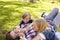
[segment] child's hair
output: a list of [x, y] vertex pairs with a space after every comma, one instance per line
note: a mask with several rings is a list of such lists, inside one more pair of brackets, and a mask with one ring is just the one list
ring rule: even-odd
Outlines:
[[31, 14], [29, 12], [25, 12], [22, 17], [23, 19], [27, 17], [28, 15], [31, 20]]
[[38, 32], [43, 32], [45, 29], [46, 31], [46, 29], [48, 26], [46, 20], [42, 19], [38, 19], [34, 20], [34, 22], [38, 28]]

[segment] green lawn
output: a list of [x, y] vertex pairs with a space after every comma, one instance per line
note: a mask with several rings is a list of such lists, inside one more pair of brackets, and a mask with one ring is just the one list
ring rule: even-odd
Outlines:
[[[22, 19], [23, 18], [21, 18], [23, 13], [28, 11], [29, 12], [31, 13], [33, 19], [34, 18], [42, 18], [40, 17], [41, 13], [45, 11], [47, 15], [54, 7], [58, 7], [60, 10], [59, 6], [60, 8], [60, 3], [54, 3], [54, 4], [47, 2], [39, 3], [41, 2], [31, 3], [22, 2], [10, 1], [0, 1], [0, 40], [5, 40], [5, 34], [6, 32], [14, 29], [15, 27], [15, 26], [19, 25], [19, 24]], [[59, 29], [58, 28], [58, 30], [59, 30]]]

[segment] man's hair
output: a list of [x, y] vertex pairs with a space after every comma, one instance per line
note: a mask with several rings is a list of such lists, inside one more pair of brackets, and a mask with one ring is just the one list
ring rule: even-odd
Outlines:
[[6, 39], [9, 40], [16, 40], [14, 39], [10, 36], [10, 32], [12, 31], [10, 31], [6, 33]]

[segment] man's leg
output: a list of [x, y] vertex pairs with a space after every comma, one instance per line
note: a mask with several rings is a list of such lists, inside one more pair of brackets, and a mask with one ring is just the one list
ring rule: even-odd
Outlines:
[[49, 21], [49, 23], [56, 32], [57, 30], [57, 28], [53, 21], [57, 15], [59, 11], [59, 9], [58, 8], [54, 8], [50, 13], [49, 15], [44, 17], [45, 18], [48, 23]]
[[59, 40], [60, 40], [60, 32], [56, 32], [55, 34], [58, 39]]
[[54, 8], [49, 14], [49, 15], [45, 17], [47, 19], [45, 20], [49, 20], [53, 21], [57, 14], [58, 14], [59, 10], [58, 8]]
[[60, 24], [60, 11], [53, 21], [56, 26], [58, 27]]

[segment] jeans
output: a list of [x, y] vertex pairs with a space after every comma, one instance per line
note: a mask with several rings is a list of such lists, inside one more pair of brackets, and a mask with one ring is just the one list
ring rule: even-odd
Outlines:
[[54, 27], [52, 28], [56, 31], [57, 28], [55, 24], [54, 25], [54, 20], [57, 15], [58, 15], [59, 9], [58, 8], [54, 8], [49, 14], [50, 15], [44, 16], [46, 15], [42, 16], [46, 19], [47, 23], [48, 21], [50, 25]]
[[60, 40], [60, 32], [57, 32], [55, 33], [58, 39], [59, 40]]

